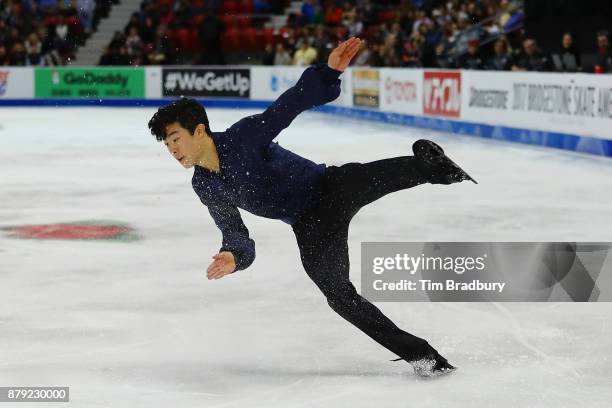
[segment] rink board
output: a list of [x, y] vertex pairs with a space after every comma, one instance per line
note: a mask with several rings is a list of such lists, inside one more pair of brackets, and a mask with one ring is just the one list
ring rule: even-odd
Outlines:
[[[612, 156], [612, 84], [607, 76], [588, 74], [531, 73], [386, 68], [349, 68], [341, 76], [341, 94], [335, 101], [317, 109], [322, 112], [362, 119], [437, 130], [478, 137], [536, 145], [604, 156]], [[114, 76], [102, 76], [98, 68], [44, 69], [49, 75], [40, 75], [43, 69], [12, 68], [0, 72], [0, 106], [78, 106], [141, 107], [162, 105], [178, 95], [186, 95], [199, 99], [208, 107], [229, 108], [264, 108], [298, 81], [304, 67], [214, 67], [169, 67], [119, 68], [111, 70]], [[111, 79], [118, 82], [112, 91], [122, 97], [97, 99], [61, 97], [62, 92], [53, 93], [53, 86], [63, 86], [62, 90], [68, 90], [63, 74], [71, 75], [72, 82], [85, 95], [93, 93]], [[134, 93], [134, 84], [127, 81], [135, 76], [144, 81], [144, 89]], [[61, 95], [53, 98], [41, 98], [34, 95]], [[144, 98], [129, 97], [144, 92]], [[74, 80], [84, 72], [88, 73], [79, 80]]]

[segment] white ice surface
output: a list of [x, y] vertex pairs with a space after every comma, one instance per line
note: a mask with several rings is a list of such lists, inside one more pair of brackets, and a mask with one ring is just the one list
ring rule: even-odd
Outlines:
[[[257, 258], [250, 268], [218, 281], [207, 281], [204, 270], [220, 245], [220, 234], [190, 186], [191, 171], [184, 171], [148, 133], [146, 124], [154, 109], [52, 108], [0, 109], [0, 226], [95, 220], [126, 222], [145, 238], [138, 242], [17, 240], [0, 233], [0, 386], [70, 385], [70, 404], [21, 404], [17, 407], [430, 407], [611, 407], [612, 394], [612, 303], [502, 303], [378, 303], [379, 307], [403, 329], [427, 339], [461, 369], [452, 375], [434, 380], [416, 379], [407, 363], [387, 361], [395, 357], [333, 313], [302, 269], [292, 233], [287, 224], [242, 213], [257, 246]], [[446, 186], [422, 186], [390, 195], [364, 208], [352, 221], [350, 239], [353, 282], [359, 287], [360, 241], [612, 241], [612, 160], [551, 150], [307, 113], [300, 116], [279, 138], [280, 144], [316, 161], [337, 164], [411, 154], [410, 144], [423, 135], [438, 142], [481, 183]], [[210, 110], [212, 130], [222, 130], [253, 111]]]

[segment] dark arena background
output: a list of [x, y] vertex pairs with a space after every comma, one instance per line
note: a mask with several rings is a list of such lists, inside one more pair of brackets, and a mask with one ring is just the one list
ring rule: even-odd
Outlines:
[[[337, 0], [104, 0], [0, 0], [0, 388], [0, 407], [416, 407], [609, 407], [612, 396], [612, 258], [608, 251], [612, 240], [612, 2], [589, 0]], [[151, 134], [146, 124], [158, 108], [182, 96], [195, 98], [206, 107], [212, 132], [222, 132], [243, 117], [259, 113], [295, 84], [308, 66], [327, 62], [332, 49], [350, 37], [362, 38], [361, 48], [341, 77], [341, 95], [332, 102], [300, 114], [275, 140], [297, 154], [328, 166], [413, 154], [410, 146], [422, 137], [436, 142], [479, 183], [424, 185], [389, 195], [365, 207], [353, 218], [349, 235], [351, 279], [361, 294], [365, 280], [363, 243], [522, 243], [520, 259], [504, 258], [506, 279], [531, 283], [531, 267], [539, 262], [535, 243], [596, 243], [597, 271], [583, 267], [581, 284], [571, 272], [576, 258], [549, 258], [551, 272], [535, 297], [515, 289], [512, 299], [430, 295], [371, 300], [401, 328], [425, 338], [459, 369], [439, 378], [422, 379], [405, 361], [391, 362], [396, 357], [335, 314], [303, 269], [293, 233], [286, 224], [241, 211], [242, 218], [256, 244], [257, 258], [251, 266], [219, 280], [207, 280], [206, 269], [221, 246], [221, 233], [191, 187], [193, 169], [185, 170]], [[19, 405], [12, 390], [30, 387], [69, 387], [67, 402], [36, 401], [25, 393]], [[564, 262], [568, 270], [558, 276], [554, 269]]]

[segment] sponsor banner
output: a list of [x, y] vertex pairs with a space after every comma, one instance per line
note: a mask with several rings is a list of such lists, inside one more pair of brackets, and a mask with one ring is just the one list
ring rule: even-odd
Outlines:
[[423, 76], [423, 113], [426, 115], [450, 118], [459, 118], [461, 114], [461, 104], [462, 82], [461, 71], [424, 71]]
[[77, 98], [91, 99], [138, 98], [145, 98], [145, 83], [144, 68], [114, 68], [108, 67], [100, 68], [96, 67], [86, 68], [63, 68], [35, 68], [35, 97], [40, 98], [60, 98], [64, 99]]
[[361, 260], [362, 270], [362, 295], [372, 301], [461, 301], [476, 302], [499, 301], [568, 301], [579, 302], [612, 301], [612, 259], [609, 255], [612, 243], [540, 242], [445, 242], [431, 243], [395, 242], [363, 242]]
[[258, 100], [267, 100], [272, 101], [278, 98], [285, 91], [296, 84], [305, 69], [304, 67], [265, 67], [251, 67], [251, 74], [252, 83], [251, 94], [251, 98]]
[[159, 66], [146, 66], [145, 69], [145, 95], [146, 99], [157, 99], [162, 98], [162, 68]]
[[402, 113], [416, 115], [422, 115], [423, 111], [422, 82], [423, 74], [421, 70], [415, 69], [396, 69], [386, 68], [380, 70], [380, 109], [385, 112]]
[[375, 108], [379, 108], [380, 104], [380, 72], [375, 69], [370, 69], [352, 68], [352, 75], [353, 106]]
[[31, 99], [34, 95], [34, 69], [29, 67], [15, 67], [11, 68], [7, 67], [0, 67], [0, 99], [20, 99], [24, 98]]
[[549, 132], [553, 132], [608, 139], [612, 139], [612, 83], [606, 75], [538, 73], [463, 71], [464, 88], [462, 120], [472, 122]]
[[251, 84], [250, 69], [214, 68], [170, 68], [164, 67], [162, 71], [162, 96], [220, 97], [247, 98], [251, 98]]
[[[253, 66], [251, 70], [252, 87], [251, 88], [251, 98], [255, 100], [263, 100], [274, 101], [284, 92], [291, 87], [295, 85], [303, 73], [305, 69], [304, 67], [275, 67]], [[350, 90], [350, 74], [345, 72], [340, 76], [341, 84], [341, 93], [339, 97], [330, 103], [331, 105], [346, 106], [351, 106], [352, 100], [352, 96]]]

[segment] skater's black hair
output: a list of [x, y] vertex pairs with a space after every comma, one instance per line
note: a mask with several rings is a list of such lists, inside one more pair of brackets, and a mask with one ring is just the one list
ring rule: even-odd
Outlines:
[[194, 99], [186, 98], [181, 98], [164, 107], [159, 108], [157, 112], [152, 117], [148, 124], [151, 134], [155, 136], [158, 142], [166, 139], [166, 126], [177, 121], [181, 126], [187, 130], [193, 135], [198, 124], [204, 124], [206, 133], [211, 134], [210, 130], [208, 118], [204, 107]]

